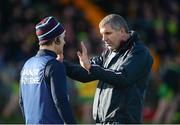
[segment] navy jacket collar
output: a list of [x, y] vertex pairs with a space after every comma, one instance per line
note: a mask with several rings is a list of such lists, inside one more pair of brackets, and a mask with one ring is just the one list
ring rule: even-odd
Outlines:
[[57, 57], [56, 53], [50, 50], [44, 49], [40, 49], [37, 53], [36, 57], [37, 56], [47, 55], [52, 56], [56, 58]]
[[131, 35], [129, 39], [123, 44], [123, 46], [118, 49], [117, 52], [122, 52], [120, 51], [126, 50], [133, 45], [134, 42], [139, 40], [138, 34], [134, 31], [130, 31], [130, 35]]

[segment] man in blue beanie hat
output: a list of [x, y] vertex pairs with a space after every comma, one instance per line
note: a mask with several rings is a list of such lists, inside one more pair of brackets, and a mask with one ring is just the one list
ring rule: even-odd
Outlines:
[[56, 18], [51, 16], [43, 19], [41, 22], [36, 25], [36, 34], [39, 40], [40, 49], [37, 54], [28, 60], [26, 62], [23, 67], [21, 72], [20, 83], [20, 98], [19, 102], [24, 118], [26, 124], [72, 124], [76, 123], [70, 106], [67, 93], [66, 78], [66, 73], [63, 63], [56, 60], [57, 55], [63, 55], [63, 47], [65, 43], [64, 39], [65, 35], [65, 31], [62, 25], [58, 22]]

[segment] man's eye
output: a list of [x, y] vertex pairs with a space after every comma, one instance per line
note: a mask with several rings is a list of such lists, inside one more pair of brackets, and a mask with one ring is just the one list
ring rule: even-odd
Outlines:
[[112, 33], [111, 32], [107, 32], [104, 34], [108, 35]]

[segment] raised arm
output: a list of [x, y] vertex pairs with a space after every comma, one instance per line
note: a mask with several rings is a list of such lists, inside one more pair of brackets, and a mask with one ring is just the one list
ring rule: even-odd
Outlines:
[[[130, 54], [126, 57], [125, 61], [121, 65], [119, 69], [115, 70], [104, 68], [101, 66], [94, 64], [91, 65], [87, 60], [88, 58], [86, 51], [82, 51], [82, 53], [79, 53], [78, 56], [80, 58], [81, 62], [81, 66], [93, 75], [96, 76], [97, 79], [112, 85], [116, 87], [121, 88], [127, 87], [132, 84], [141, 77], [146, 74], [149, 73], [152, 65], [152, 58], [149, 53], [147, 49], [143, 48], [137, 48], [139, 47], [133, 49]], [[86, 47], [83, 44], [82, 42], [82, 47]]]

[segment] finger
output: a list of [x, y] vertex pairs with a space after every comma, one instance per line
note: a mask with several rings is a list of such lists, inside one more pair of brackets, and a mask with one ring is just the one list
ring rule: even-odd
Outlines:
[[82, 53], [83, 53], [87, 54], [87, 50], [83, 42], [81, 42]]
[[82, 56], [81, 52], [79, 51], [78, 50], [77, 54], [79, 58]]

